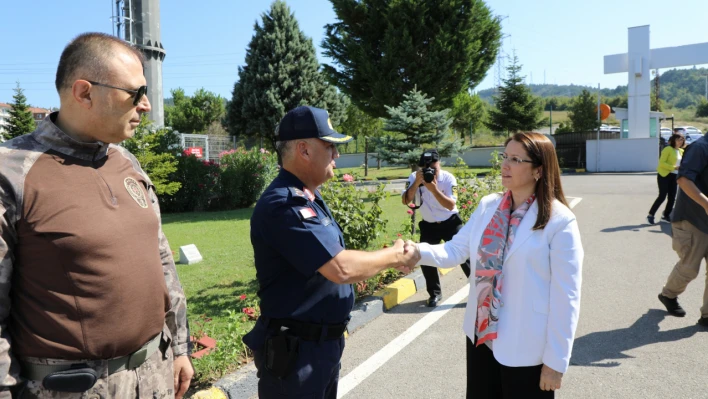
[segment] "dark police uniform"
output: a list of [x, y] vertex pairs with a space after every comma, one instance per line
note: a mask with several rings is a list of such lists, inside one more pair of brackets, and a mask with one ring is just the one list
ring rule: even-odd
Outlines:
[[251, 220], [251, 239], [254, 251], [262, 313], [253, 330], [244, 337], [244, 341], [254, 352], [255, 364], [258, 369], [260, 398], [290, 397], [335, 398], [344, 343], [343, 333], [354, 303], [354, 293], [351, 285], [331, 282], [319, 273], [318, 269], [345, 249], [342, 231], [318, 192], [310, 193], [299, 179], [285, 169], [281, 169], [279, 174], [265, 191], [256, 205]]

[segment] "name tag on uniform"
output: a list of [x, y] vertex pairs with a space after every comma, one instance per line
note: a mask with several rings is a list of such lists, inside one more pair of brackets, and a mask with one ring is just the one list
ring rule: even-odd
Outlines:
[[304, 219], [306, 219], [313, 218], [317, 216], [315, 212], [315, 211], [308, 207], [307, 207], [299, 209], [299, 212]]
[[330, 218], [328, 217], [326, 217], [322, 219], [322, 223], [324, 226], [328, 226], [332, 224], [332, 222]]

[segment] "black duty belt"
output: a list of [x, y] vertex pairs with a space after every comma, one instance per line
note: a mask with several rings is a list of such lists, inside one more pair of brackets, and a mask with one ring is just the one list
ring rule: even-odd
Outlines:
[[[162, 334], [159, 334], [149, 341], [136, 351], [128, 355], [121, 357], [107, 360], [108, 374], [110, 375], [128, 369], [135, 369], [141, 365], [159, 349], [167, 350], [162, 348], [161, 341]], [[32, 380], [41, 381], [49, 374], [61, 371], [69, 370], [76, 367], [74, 364], [40, 364], [24, 362], [21, 361], [21, 375], [26, 378]]]
[[346, 330], [347, 323], [342, 324], [328, 325], [309, 323], [288, 319], [270, 319], [267, 324], [269, 329], [278, 329], [282, 327], [286, 327], [295, 335], [304, 340], [309, 341], [331, 340], [340, 339]]

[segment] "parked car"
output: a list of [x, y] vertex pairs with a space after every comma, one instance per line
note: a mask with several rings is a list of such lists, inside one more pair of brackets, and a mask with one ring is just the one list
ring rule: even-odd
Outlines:
[[681, 126], [676, 128], [676, 130], [684, 135], [686, 143], [686, 145], [689, 145], [696, 140], [703, 136], [703, 134], [701, 130], [695, 127], [691, 126]]

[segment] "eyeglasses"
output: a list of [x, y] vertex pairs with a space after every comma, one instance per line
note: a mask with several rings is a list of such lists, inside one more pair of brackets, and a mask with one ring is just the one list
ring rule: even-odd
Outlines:
[[516, 164], [519, 165], [522, 163], [533, 163], [533, 161], [521, 159], [520, 157], [515, 156], [511, 157], [504, 153], [500, 155], [503, 161], [508, 161]]
[[148, 87], [145, 85], [140, 87], [136, 90], [129, 89], [117, 87], [89, 80], [87, 81], [93, 85], [99, 86], [121, 90], [133, 95], [133, 105], [138, 105], [144, 95], [145, 96], [147, 93]]

